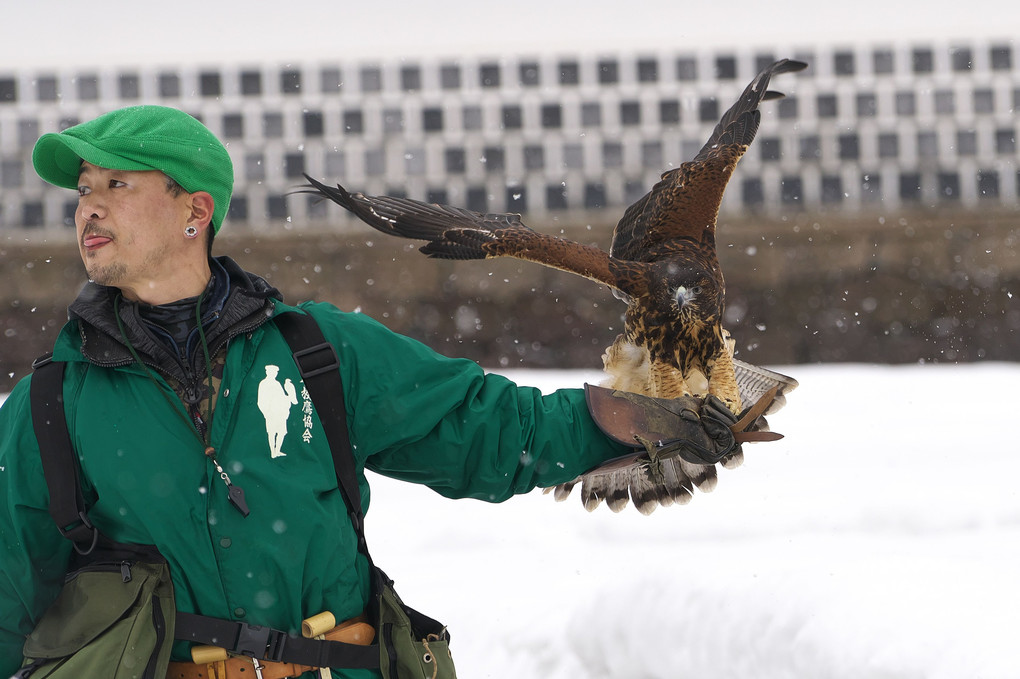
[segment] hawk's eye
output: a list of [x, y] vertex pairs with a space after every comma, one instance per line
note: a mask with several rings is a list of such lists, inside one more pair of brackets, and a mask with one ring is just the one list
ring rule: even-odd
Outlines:
[[703, 292], [703, 287], [699, 285], [698, 285], [691, 287], [691, 292], [695, 295], [699, 295]]

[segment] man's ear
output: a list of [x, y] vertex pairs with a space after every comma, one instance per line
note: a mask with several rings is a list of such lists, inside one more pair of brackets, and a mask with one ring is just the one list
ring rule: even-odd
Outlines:
[[198, 191], [193, 193], [189, 194], [191, 209], [191, 214], [187, 223], [196, 227], [201, 231], [208, 227], [211, 221], [215, 207], [214, 200], [209, 193], [202, 191]]

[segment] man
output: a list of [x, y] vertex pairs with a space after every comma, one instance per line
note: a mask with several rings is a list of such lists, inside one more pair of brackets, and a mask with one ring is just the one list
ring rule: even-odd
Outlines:
[[[231, 161], [222, 144], [196, 119], [172, 108], [141, 106], [119, 110], [39, 140], [32, 158], [43, 180], [79, 191], [75, 233], [89, 282], [69, 308], [69, 320], [56, 341], [53, 360], [66, 362], [63, 390], [68, 428], [81, 465], [81, 481], [94, 524], [116, 542], [155, 545], [170, 564], [177, 610], [294, 632], [306, 617], [328, 610], [340, 621], [360, 615], [369, 599], [368, 567], [340, 495], [317, 404], [311, 402], [275, 318], [291, 309], [263, 278], [244, 272], [228, 257], [210, 257], [211, 244], [227, 213], [233, 178]], [[591, 419], [581, 390], [563, 390], [548, 396], [483, 371], [471, 361], [444, 357], [358, 313], [345, 313], [326, 303], [305, 303], [300, 309], [314, 318], [337, 351], [359, 484], [367, 508], [365, 469], [427, 485], [445, 496], [500, 501], [535, 488], [553, 486], [631, 450], [607, 437]], [[13, 390], [0, 414], [0, 676], [8, 676], [21, 665], [23, 643], [62, 585], [72, 547], [52, 523], [28, 398], [30, 377]], [[721, 453], [734, 449], [726, 427], [716, 442]], [[713, 445], [702, 429], [678, 420], [678, 426]], [[173, 660], [188, 662], [188, 643], [177, 642]], [[379, 676], [347, 671], [342, 676]]]
[[260, 383], [258, 393], [258, 404], [261, 411], [266, 420], [266, 426], [272, 457], [278, 457], [286, 454], [282, 452], [282, 445], [283, 439], [287, 432], [287, 420], [291, 407], [297, 404], [297, 396], [292, 381], [288, 378], [282, 386], [278, 382], [279, 367], [272, 365], [265, 366], [266, 376]]

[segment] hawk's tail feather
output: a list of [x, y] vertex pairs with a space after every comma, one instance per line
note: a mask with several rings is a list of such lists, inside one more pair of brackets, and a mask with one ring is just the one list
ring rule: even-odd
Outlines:
[[694, 489], [692, 481], [681, 474], [677, 474], [676, 482], [668, 485], [667, 488], [674, 504], [681, 505], [689, 504], [693, 498], [693, 493]]
[[554, 498], [557, 502], [566, 501], [575, 485], [581, 481], [581, 477], [577, 477], [577, 478], [569, 482], [552, 487], [543, 489], [543, 493], [547, 494], [551, 492]]
[[607, 506], [615, 513], [621, 512], [627, 505], [629, 501], [629, 490], [625, 487], [614, 487], [610, 489], [610, 494], [605, 498]]
[[625, 469], [604, 474], [587, 474], [582, 476], [581, 493], [581, 498], [583, 505], [588, 512], [594, 511], [604, 499], [609, 507], [613, 512], [619, 512], [627, 505], [629, 498], [627, 478], [629, 474]]
[[595, 470], [569, 482], [544, 491], [551, 492], [557, 501], [564, 501], [579, 481], [582, 504], [588, 512], [594, 511], [604, 500], [612, 512], [621, 512], [632, 499], [636, 509], [647, 516], [659, 506], [684, 505], [691, 502], [696, 487], [703, 492], [709, 492], [714, 489], [717, 479], [715, 467], [689, 464], [678, 457], [659, 459], [654, 466], [647, 460], [628, 466], [605, 471]]
[[650, 515], [661, 502], [668, 505], [673, 504], [672, 498], [665, 488], [665, 484], [661, 478], [656, 478], [657, 476], [647, 464], [633, 466], [630, 470], [629, 491], [636, 509], [644, 515]]
[[630, 492], [636, 508], [643, 514], [649, 515], [659, 506], [667, 507], [676, 504], [683, 505], [689, 503], [693, 497], [693, 483], [680, 466], [675, 457], [658, 461], [656, 469], [649, 464], [642, 465], [634, 468], [631, 475]]
[[744, 456], [742, 451], [739, 450], [724, 457], [720, 460], [720, 464], [726, 469], [734, 469], [742, 465], [744, 460]]
[[673, 458], [679, 466], [681, 470], [701, 492], [710, 492], [714, 490], [718, 481], [716, 467], [713, 465], [699, 465], [687, 462], [680, 457]]
[[784, 407], [786, 403], [785, 395], [791, 392], [799, 386], [799, 382], [795, 379], [783, 374], [733, 358], [735, 376], [742, 402], [748, 405], [755, 403], [767, 392], [774, 387], [778, 387], [778, 391], [774, 400], [764, 414], [768, 415], [773, 414]]

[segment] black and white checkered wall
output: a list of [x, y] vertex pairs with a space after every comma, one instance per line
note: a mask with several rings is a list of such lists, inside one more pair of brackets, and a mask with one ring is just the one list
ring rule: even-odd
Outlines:
[[230, 219], [257, 228], [288, 220], [297, 228], [337, 218], [337, 211], [289, 192], [302, 182], [302, 172], [358, 190], [403, 195], [482, 210], [548, 213], [626, 205], [647, 191], [663, 170], [676, 166], [699, 150], [720, 116], [761, 67], [779, 55], [807, 60], [810, 70], [777, 78], [771, 88], [788, 93], [787, 99], [763, 104], [763, 121], [756, 140], [731, 182], [723, 211], [756, 210], [771, 213], [804, 209], [895, 211], [907, 207], [1016, 205], [1020, 178], [1017, 138], [1020, 74], [1015, 47], [1007, 42], [919, 44], [763, 51], [635, 54], [608, 56], [515, 56], [382, 62], [329, 61], [294, 64], [5, 71], [0, 68], [0, 230], [70, 227], [76, 199], [72, 192], [47, 186], [31, 170], [31, 148], [40, 134], [60, 130], [114, 108], [145, 102], [176, 106], [200, 118], [226, 143], [235, 163], [236, 183]]

